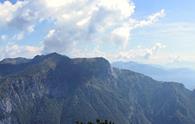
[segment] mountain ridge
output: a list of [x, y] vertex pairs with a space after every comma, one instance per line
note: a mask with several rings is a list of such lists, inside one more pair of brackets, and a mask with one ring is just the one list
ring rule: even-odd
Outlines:
[[112, 66], [115, 67], [122, 69], [126, 69], [141, 73], [151, 77], [155, 79], [155, 80], [168, 81], [173, 81], [183, 83], [187, 88], [191, 90], [195, 89], [195, 77], [194, 79], [195, 72], [194, 70], [186, 68], [168, 68], [170, 69], [161, 66], [155, 65], [146, 64], [142, 64], [134, 62], [119, 62], [121, 61], [112, 63]]
[[[48, 55], [34, 57], [28, 64], [26, 63], [20, 64], [23, 66], [9, 64], [9, 69], [16, 67], [15, 72], [9, 73], [5, 75], [2, 74], [0, 80], [0, 123], [5, 124], [39, 124], [43, 123], [52, 124], [73, 124], [77, 120], [85, 122], [90, 120], [94, 120], [98, 118], [111, 120], [118, 124], [122, 123], [127, 124], [195, 124], [195, 105], [194, 92], [187, 89], [181, 84], [177, 83], [156, 81], [149, 77], [132, 71], [113, 68], [107, 60], [103, 58], [94, 58], [90, 59], [86, 58], [72, 59], [62, 55], [56, 54], [50, 54]], [[4, 66], [0, 66], [0, 71], [2, 73], [1, 68]]]

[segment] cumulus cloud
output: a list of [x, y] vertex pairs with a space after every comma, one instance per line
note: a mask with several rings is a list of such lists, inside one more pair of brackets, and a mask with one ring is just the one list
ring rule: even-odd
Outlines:
[[[133, 60], [136, 61], [140, 61], [145, 62], [152, 61], [160, 63], [162, 62], [159, 62], [163, 60], [167, 60], [169, 56], [165, 56], [161, 54], [161, 50], [167, 47], [165, 45], [161, 43], [158, 42], [156, 43], [150, 47], [137, 46], [136, 48], [128, 49], [129, 50], [124, 50], [113, 52], [107, 52], [107, 53], [103, 51], [98, 47], [96, 47], [93, 51], [89, 52], [87, 51], [89, 50], [82, 50], [82, 51], [78, 49], [74, 51], [74, 53], [76, 56], [77, 57], [84, 57], [86, 56], [91, 57], [95, 57], [99, 56], [107, 58], [112, 61], [120, 61], [118, 60], [125, 61]], [[152, 63], [154, 62], [150, 62]]]
[[[49, 52], [56, 51], [61, 53], [72, 54], [74, 53], [75, 49], [82, 49], [81, 51], [85, 51], [79, 46], [83, 46], [81, 45], [86, 43], [85, 49], [92, 47], [95, 50], [97, 46], [102, 47], [109, 44], [114, 46], [117, 50], [126, 49], [130, 40], [132, 29], [138, 28], [152, 24], [159, 20], [159, 18], [163, 17], [165, 14], [164, 10], [148, 16], [146, 20], [142, 20], [140, 21], [133, 18], [132, 15], [134, 14], [135, 6], [133, 2], [128, 0], [112, 0], [114, 1], [106, 0], [96, 0], [88, 1], [80, 0], [78, 5], [78, 1], [73, 0], [65, 2], [59, 5], [57, 4], [60, 0], [54, 1], [45, 1], [48, 6], [49, 10], [55, 13], [56, 27], [51, 31], [55, 30], [51, 36], [45, 38], [44, 45], [44, 52]], [[51, 32], [49, 30], [48, 34]]]
[[[50, 20], [53, 24], [52, 28], [48, 32], [47, 36], [43, 37], [43, 48], [42, 53], [57, 52], [68, 55], [72, 56], [77, 55], [88, 55], [85, 53], [91, 53], [90, 57], [91, 56], [103, 56], [109, 55], [109, 52], [121, 53], [127, 49], [131, 36], [132, 30], [153, 24], [165, 15], [164, 9], [158, 12], [148, 16], [145, 20], [137, 20], [132, 16], [135, 10], [135, 6], [132, 0], [68, 0], [26, 0], [22, 1], [17, 1], [16, 4], [12, 4], [11, 2], [7, 1], [0, 4], [0, 11], [3, 11], [0, 15], [0, 20], [3, 26], [7, 25], [7, 28], [13, 28], [19, 32], [12, 37], [16, 40], [22, 40], [26, 35], [26, 33], [31, 33], [34, 31], [37, 24], [45, 20]], [[158, 44], [154, 50], [148, 50], [148, 58], [155, 51], [159, 48]], [[11, 49], [19, 48], [17, 49], [23, 48], [27, 51], [26, 47], [17, 45]], [[111, 52], [109, 49], [105, 50], [104, 46], [112, 47]], [[33, 53], [37, 53], [35, 52], [31, 51]], [[5, 50], [9, 48], [3, 49]], [[36, 51], [40, 51], [40, 49]]]
[[140, 46], [134, 49], [129, 50], [127, 51], [123, 51], [119, 52], [119, 55], [118, 56], [114, 56], [113, 55], [114, 59], [118, 60], [116, 59], [124, 59], [129, 60], [133, 59], [142, 60], [147, 60], [151, 58], [156, 56], [160, 50], [166, 47], [166, 46], [161, 43], [155, 43], [152, 47], [148, 48], [142, 47]]
[[147, 26], [152, 24], [158, 21], [160, 18], [165, 16], [165, 11], [163, 8], [161, 11], [153, 14], [147, 17], [147, 19], [143, 20], [137, 22], [134, 26], [136, 28]]
[[3, 58], [16, 57], [20, 56], [21, 57], [26, 57], [30, 58], [34, 56], [35, 55], [40, 54], [41, 50], [41, 48], [39, 47], [35, 47], [27, 45], [22, 45], [22, 46], [15, 44], [7, 44], [9, 45], [4, 46], [6, 47], [0, 48], [0, 54], [1, 52], [0, 56], [1, 60]]
[[153, 55], [157, 53], [158, 51], [159, 50], [166, 47], [166, 46], [160, 43], [156, 43], [152, 48], [146, 49], [144, 50], [145, 52], [143, 57], [146, 59], [148, 59]]
[[2, 3], [0, 3], [0, 11], [1, 11], [0, 15], [0, 19], [1, 23], [4, 23], [2, 24], [10, 22], [14, 17], [14, 14], [18, 9], [23, 7], [23, 2], [18, 1], [17, 3], [13, 5], [10, 1], [5, 1]]
[[[56, 12], [55, 17], [56, 15], [56, 25], [55, 29], [55, 33], [50, 37], [46, 37], [44, 44], [44, 51], [47, 52], [55, 51], [60, 52], [68, 52], [75, 48], [78, 49], [78, 45], [82, 44], [86, 44], [93, 47], [93, 44], [103, 44], [106, 42], [121, 44], [127, 44], [129, 37], [131, 28], [129, 25], [129, 18], [133, 13], [135, 7], [133, 3], [126, 0], [119, 1], [117, 0], [113, 0], [112, 2], [108, 0], [98, 0], [88, 1], [80, 0], [78, 5], [78, 1], [73, 0], [58, 6], [58, 12], [55, 7], [58, 5], [50, 7], [49, 5], [49, 9]], [[68, 8], [62, 11], [61, 7], [64, 8]], [[71, 11], [70, 11], [69, 7], [71, 7]]]
[[[36, 3], [29, 0], [19, 1], [19, 0], [14, 4], [7, 0], [1, 3], [0, 4], [0, 27], [3, 29], [9, 30], [9, 31], [9, 39], [14, 40], [21, 40], [28, 34], [33, 32], [36, 25], [40, 22], [41, 14], [38, 10], [40, 10], [35, 6], [38, 6], [34, 4]], [[10, 32], [14, 32], [12, 33], [10, 33]]]

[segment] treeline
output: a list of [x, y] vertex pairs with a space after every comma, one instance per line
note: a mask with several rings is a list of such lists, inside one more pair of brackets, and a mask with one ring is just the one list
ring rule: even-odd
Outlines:
[[104, 120], [96, 119], [96, 122], [95, 123], [91, 121], [89, 121], [86, 123], [85, 123], [81, 121], [76, 121], [76, 124], [114, 124], [114, 122], [106, 120]]

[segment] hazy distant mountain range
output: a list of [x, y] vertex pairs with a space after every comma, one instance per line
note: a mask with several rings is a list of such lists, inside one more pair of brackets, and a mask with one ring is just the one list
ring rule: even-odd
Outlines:
[[187, 88], [191, 89], [195, 89], [195, 70], [190, 69], [186, 68], [175, 68], [171, 69], [165, 68], [161, 66], [156, 65], [142, 64], [134, 62], [115, 62], [111, 64], [113, 65], [112, 66], [122, 69], [126, 69], [141, 73], [151, 77], [155, 79], [156, 80], [167, 81], [171, 81], [183, 83]]
[[12, 59], [2, 61], [0, 65], [0, 124], [73, 124], [77, 120], [85, 122], [90, 120], [101, 119], [105, 119], [113, 121], [116, 124], [195, 124], [195, 92], [187, 89], [181, 84], [177, 83], [156, 81], [149, 77], [129, 70], [124, 70], [111, 67], [110, 63], [105, 58], [78, 58], [72, 59], [55, 53], [47, 55], [37, 56], [32, 59]]

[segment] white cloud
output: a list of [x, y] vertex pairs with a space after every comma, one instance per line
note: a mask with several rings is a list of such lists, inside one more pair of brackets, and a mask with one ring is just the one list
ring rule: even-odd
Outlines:
[[120, 13], [122, 18], [125, 18], [131, 16], [134, 12], [135, 7], [133, 3], [127, 0], [111, 0], [113, 1], [107, 0], [99, 0], [101, 1], [97, 1], [99, 2], [99, 6], [103, 7], [111, 11], [121, 12]]
[[[117, 46], [116, 50], [126, 49], [131, 36], [131, 31], [136, 28], [141, 27], [152, 24], [159, 20], [159, 18], [164, 16], [164, 9], [150, 16], [146, 20], [138, 21], [132, 17], [135, 9], [135, 6], [132, 1], [126, 0], [112, 0], [114, 1], [106, 0], [94, 0], [88, 1], [80, 0], [77, 2], [74, 0], [70, 0], [72, 1], [65, 2], [59, 5], [58, 4], [59, 1], [55, 1], [48, 2], [50, 1], [44, 1], [47, 6], [47, 11], [51, 11], [53, 16], [52, 17], [56, 22], [56, 27], [54, 28], [55, 32], [53, 33], [52, 37], [46, 38], [44, 44], [44, 52], [49, 52], [56, 51], [62, 53], [69, 54], [71, 55], [75, 49], [83, 49], [79, 46], [87, 43], [86, 47], [93, 47], [94, 50], [96, 46], [103, 47], [107, 44]], [[95, 46], [92, 44], [96, 44]]]
[[152, 48], [146, 49], [145, 50], [144, 58], [148, 59], [153, 55], [158, 52], [158, 50], [166, 47], [166, 46], [160, 43], [156, 43]]
[[158, 21], [160, 18], [165, 16], [165, 10], [163, 9], [159, 12], [155, 13], [152, 15], [148, 16], [146, 20], [144, 20], [137, 22], [136, 23], [134, 26], [135, 28], [147, 26], [152, 24]]
[[52, 8], [56, 8], [61, 7], [65, 5], [69, 4], [76, 1], [72, 0], [41, 0], [45, 3], [46, 3], [47, 6]]
[[[88, 55], [85, 53], [94, 53], [94, 55], [99, 55], [103, 53], [104, 55], [108, 54], [104, 47], [107, 46], [113, 47], [112, 51], [120, 53], [126, 50], [131, 37], [131, 32], [136, 28], [138, 28], [152, 24], [159, 20], [159, 18], [165, 16], [164, 9], [156, 13], [149, 16], [144, 20], [137, 20], [132, 17], [133, 13], [134, 15], [135, 7], [133, 1], [125, 0], [62, 0], [27, 0], [23, 1], [17, 1], [15, 5], [7, 1], [0, 4], [0, 11], [9, 8], [0, 15], [0, 19], [2, 22], [4, 17], [8, 21], [4, 21], [7, 27], [5, 28], [11, 28], [19, 31], [13, 36], [13, 40], [21, 40], [26, 37], [26, 33], [31, 33], [34, 31], [37, 24], [44, 20], [49, 20], [53, 22], [52, 28], [44, 38], [43, 47], [43, 53], [55, 52], [53, 51], [73, 56], [75, 55], [75, 51], [80, 51], [80, 55]], [[153, 51], [148, 50], [149, 56]], [[25, 48], [22, 45], [21, 48]]]
[[19, 1], [15, 4], [14, 5], [9, 1], [5, 1], [2, 3], [0, 3], [0, 19], [1, 23], [5, 23], [9, 22], [14, 18], [14, 14], [18, 9], [23, 7], [24, 3], [20, 1]]
[[[4, 29], [9, 30], [9, 31], [7, 35], [9, 36], [9, 39], [14, 41], [17, 40], [21, 40], [28, 34], [33, 32], [35, 27], [39, 21], [41, 15], [38, 10], [38, 9], [32, 1], [26, 1], [28, 0], [20, 1], [18, 0], [15, 4], [11, 3], [12, 2], [6, 0], [5, 2], [0, 3], [0, 26], [2, 31]], [[12, 32], [14, 33], [11, 33]]]
[[111, 61], [119, 61], [119, 60], [123, 61], [127, 61], [131, 60], [136, 61], [146, 62], [154, 64], [155, 63], [162, 63], [163, 61], [166, 62], [168, 62], [164, 60], [169, 60], [169, 56], [162, 54], [161, 50], [167, 47], [165, 45], [161, 43], [158, 42], [153, 45], [154, 46], [149, 47], [145, 47], [139, 46], [136, 48], [131, 49], [127, 50], [123, 50], [119, 51], [106, 53], [101, 50], [98, 46], [92, 51], [88, 52], [88, 50], [82, 50], [82, 51], [79, 49], [75, 49], [73, 53], [74, 53], [75, 57], [87, 57], [85, 56], [91, 57], [95, 57], [99, 56], [107, 58]]
[[19, 46], [21, 45], [13, 44], [7, 44], [9, 45], [4, 46], [6, 47], [0, 48], [0, 54], [1, 52], [0, 56], [1, 60], [3, 58], [12, 57], [10, 58], [15, 57], [20, 57], [18, 56], [22, 57], [26, 57], [30, 58], [38, 54], [40, 54], [41, 50], [43, 49], [39, 47], [35, 47], [26, 45]]
[[160, 43], [155, 43], [154, 45], [148, 48], [146, 47], [139, 46], [136, 48], [128, 50], [121, 51], [115, 54], [112, 54], [108, 56], [112, 60], [131, 60], [138, 61], [147, 62], [156, 61], [155, 59], [157, 58], [161, 61], [159, 58], [160, 57], [164, 59], [164, 57], [159, 53], [161, 53], [160, 50], [166, 47], [166, 46]]
[[0, 36], [0, 41], [6, 41], [8, 37], [6, 36], [8, 35], [4, 35], [4, 34]]

